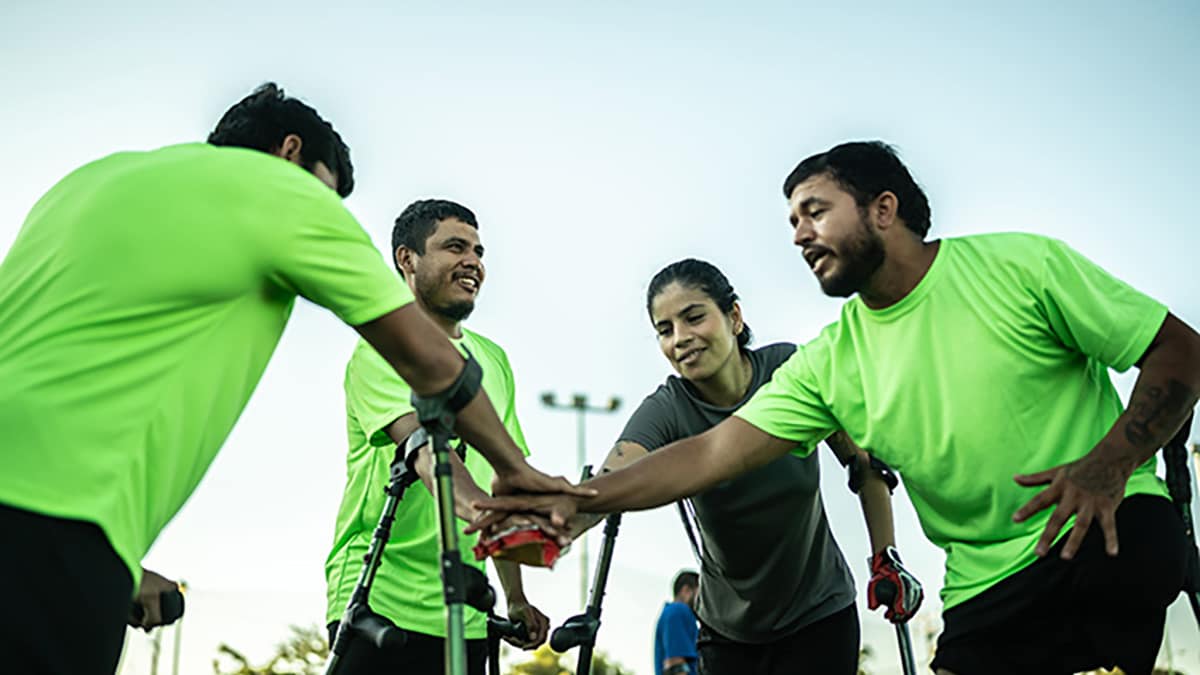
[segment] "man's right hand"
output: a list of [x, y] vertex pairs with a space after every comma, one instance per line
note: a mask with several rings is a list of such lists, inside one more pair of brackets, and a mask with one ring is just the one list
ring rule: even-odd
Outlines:
[[563, 476], [550, 476], [537, 470], [523, 461], [511, 470], [497, 471], [493, 483], [493, 494], [498, 495], [517, 495], [523, 493], [553, 495], [563, 494], [584, 497], [589, 497], [597, 494], [594, 489], [572, 484]]
[[475, 502], [474, 507], [483, 513], [464, 531], [468, 534], [481, 531], [490, 531], [507, 520], [513, 513], [526, 513], [539, 514], [549, 518], [550, 524], [555, 528], [565, 528], [578, 509], [579, 498], [568, 494], [545, 494], [535, 495], [525, 494], [493, 497]]

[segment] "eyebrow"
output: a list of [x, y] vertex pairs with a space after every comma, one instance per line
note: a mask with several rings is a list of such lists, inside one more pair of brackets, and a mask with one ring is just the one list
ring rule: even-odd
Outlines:
[[[676, 316], [682, 316], [694, 310], [703, 308], [703, 303], [691, 303], [676, 313]], [[653, 324], [657, 327], [663, 324], [670, 324], [669, 320], [664, 319]]]
[[461, 237], [451, 237], [443, 241], [442, 247], [448, 247], [455, 244], [460, 244], [469, 248], [473, 247], [473, 249], [477, 256], [483, 257], [485, 250], [481, 244], [472, 245], [469, 241]]
[[[800, 212], [811, 211], [814, 206], [818, 205], [827, 206], [833, 204], [830, 201], [814, 196], [805, 199], [798, 204], [797, 209]], [[798, 225], [798, 219], [795, 214], [794, 210], [789, 216], [789, 220], [793, 226]]]

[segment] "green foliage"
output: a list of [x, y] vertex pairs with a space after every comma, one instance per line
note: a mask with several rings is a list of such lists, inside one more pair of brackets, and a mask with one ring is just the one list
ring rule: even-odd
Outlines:
[[284, 642], [277, 645], [275, 656], [263, 666], [253, 666], [243, 654], [226, 644], [221, 644], [218, 648], [218, 655], [213, 661], [213, 670], [216, 675], [321, 675], [324, 671], [329, 649], [326, 638], [322, 631], [314, 626], [306, 628], [291, 626], [291, 636]]
[[[505, 675], [574, 675], [574, 661], [577, 657], [573, 653], [569, 655], [555, 652], [549, 646], [544, 644], [531, 654], [531, 660], [513, 665]], [[592, 675], [632, 675], [631, 671], [626, 670], [619, 664], [610, 660], [603, 652], [594, 652], [591, 670]], [[562, 663], [566, 660], [567, 664]]]

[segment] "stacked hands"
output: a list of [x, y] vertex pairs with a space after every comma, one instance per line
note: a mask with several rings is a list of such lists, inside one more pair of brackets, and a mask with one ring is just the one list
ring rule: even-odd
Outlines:
[[480, 542], [475, 551], [478, 558], [491, 556], [535, 566], [552, 567], [558, 556], [567, 549], [573, 539], [570, 522], [577, 510], [579, 499], [597, 495], [596, 489], [580, 485], [574, 485], [562, 477], [550, 477], [526, 465], [523, 471], [498, 476], [493, 484], [493, 497], [476, 501], [472, 505], [479, 514], [471, 523], [464, 533], [480, 533]]

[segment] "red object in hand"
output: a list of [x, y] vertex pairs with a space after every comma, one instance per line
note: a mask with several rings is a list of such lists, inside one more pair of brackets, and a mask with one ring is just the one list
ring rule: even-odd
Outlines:
[[534, 524], [517, 526], [503, 531], [492, 537], [480, 540], [473, 550], [478, 561], [490, 557], [511, 561], [526, 565], [552, 568], [557, 559], [566, 551]]
[[880, 606], [886, 607], [885, 618], [894, 623], [903, 623], [909, 620], [918, 610], [923, 600], [923, 588], [917, 579], [902, 566], [898, 552], [895, 548], [889, 546], [875, 554], [870, 561], [872, 576], [868, 585], [868, 607], [872, 610]]

